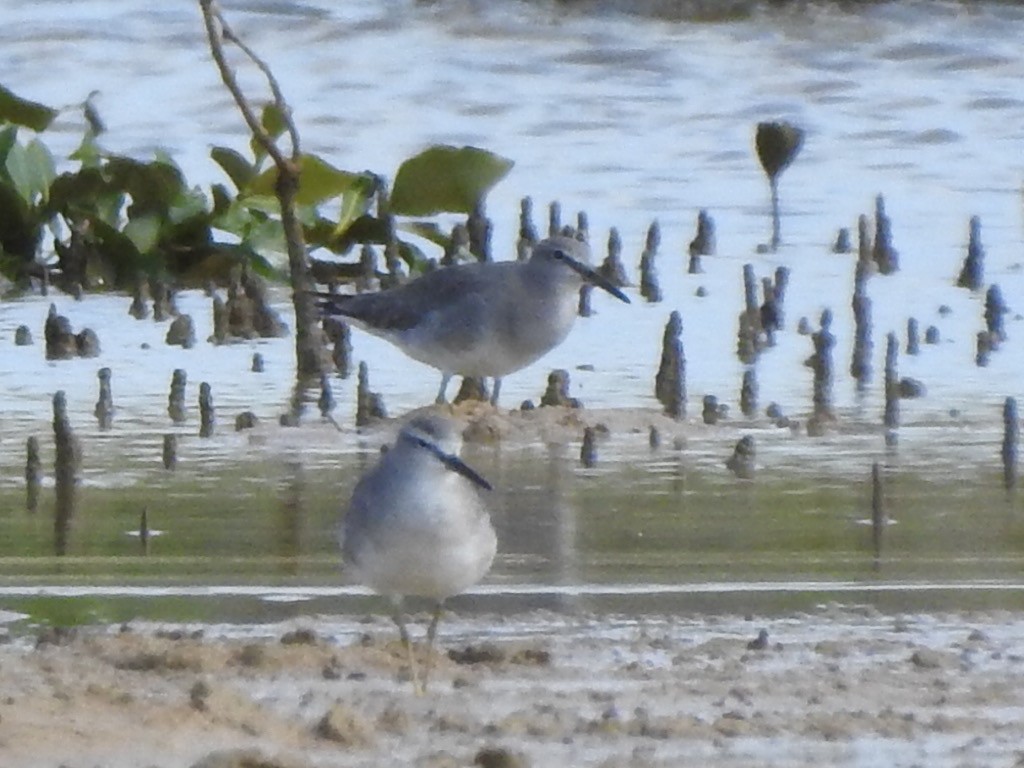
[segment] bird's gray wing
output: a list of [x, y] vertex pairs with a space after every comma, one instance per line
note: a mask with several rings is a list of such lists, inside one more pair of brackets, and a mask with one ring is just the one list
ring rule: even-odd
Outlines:
[[451, 267], [430, 272], [410, 282], [385, 291], [355, 295], [316, 294], [322, 311], [328, 315], [339, 315], [384, 332], [402, 332], [413, 328], [435, 313], [457, 307], [460, 302], [469, 299], [468, 306], [472, 307], [491, 296], [498, 281], [488, 278], [488, 273], [499, 265], [468, 264]]

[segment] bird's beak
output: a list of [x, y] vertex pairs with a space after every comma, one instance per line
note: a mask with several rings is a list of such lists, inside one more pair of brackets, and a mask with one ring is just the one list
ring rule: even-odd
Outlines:
[[438, 449], [438, 455], [445, 467], [464, 477], [482, 489], [489, 491], [493, 490], [492, 486], [489, 482], [457, 456], [449, 454], [445, 454]]
[[490, 491], [494, 488], [489, 482], [457, 456], [445, 452], [435, 444], [429, 441], [415, 436], [414, 441], [438, 458], [446, 468], [460, 475], [484, 490]]
[[616, 286], [595, 270], [588, 265], [571, 258], [564, 258], [565, 263], [575, 271], [587, 282], [601, 288], [622, 301], [626, 303], [630, 303], [630, 299]]

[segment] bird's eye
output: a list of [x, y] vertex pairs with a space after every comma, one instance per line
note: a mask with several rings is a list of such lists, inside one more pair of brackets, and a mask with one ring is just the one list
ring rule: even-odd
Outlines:
[[556, 259], [564, 259], [568, 256], [565, 251], [561, 249], [555, 249], [552, 256]]

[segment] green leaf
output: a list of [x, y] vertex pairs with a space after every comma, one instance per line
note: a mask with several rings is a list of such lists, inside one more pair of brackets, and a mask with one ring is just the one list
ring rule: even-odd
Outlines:
[[221, 184], [213, 184], [211, 187], [211, 193], [213, 200], [212, 216], [217, 217], [225, 214], [230, 207], [234, 199], [225, 186]]
[[186, 190], [174, 200], [167, 212], [167, 217], [170, 222], [177, 224], [190, 219], [204, 216], [207, 212], [207, 199], [204, 193], [198, 189]]
[[157, 215], [151, 213], [131, 218], [123, 230], [123, 235], [131, 241], [138, 252], [143, 254], [152, 251], [159, 241], [161, 230], [161, 218]]
[[37, 138], [25, 146], [14, 144], [8, 153], [5, 165], [8, 177], [22, 199], [30, 206], [45, 201], [50, 185], [55, 177], [55, 170], [52, 157], [47, 149]]
[[235, 186], [238, 191], [246, 189], [256, 175], [256, 168], [241, 153], [229, 148], [217, 146], [211, 150], [211, 157], [224, 171]]
[[8, 126], [0, 130], [0, 167], [4, 164], [9, 153], [12, 147], [16, 145], [17, 141], [17, 136], [18, 130], [16, 126]]
[[243, 244], [255, 251], [271, 251], [282, 254], [287, 253], [287, 245], [282, 226], [278, 220], [269, 219], [262, 222], [253, 222], [243, 239]]
[[254, 217], [254, 212], [238, 199], [230, 200], [224, 198], [218, 205], [223, 206], [214, 217], [211, 223], [216, 229], [233, 234], [241, 238], [247, 231]]
[[44, 131], [48, 127], [58, 114], [58, 110], [19, 97], [4, 86], [0, 85], [0, 121], [27, 127], [38, 132]]
[[403, 240], [399, 240], [399, 257], [409, 266], [411, 274], [421, 274], [425, 272], [428, 266], [429, 261], [426, 255], [415, 245]]
[[386, 222], [370, 214], [365, 214], [355, 219], [338, 240], [336, 244], [332, 245], [332, 251], [345, 252], [355, 243], [361, 243], [384, 244], [389, 234], [388, 226]]
[[[365, 175], [339, 170], [316, 155], [302, 155], [300, 159], [300, 180], [296, 203], [300, 205], [317, 205], [345, 194], [354, 188], [361, 191], [365, 185]], [[278, 173], [276, 167], [272, 167], [252, 181], [247, 191], [259, 195], [274, 195]]]
[[[261, 115], [261, 124], [274, 142], [286, 129], [286, 125], [281, 112], [273, 102], [265, 105]], [[258, 167], [267, 155], [262, 145], [254, 135], [250, 140], [250, 146]]]
[[111, 184], [118, 189], [126, 191], [132, 198], [130, 215], [138, 215], [145, 212], [156, 211], [166, 212], [170, 207], [186, 190], [183, 177], [178, 169], [173, 165], [157, 160], [147, 163], [122, 156], [113, 156], [108, 159], [103, 169]]
[[351, 225], [358, 218], [369, 212], [370, 206], [377, 189], [377, 178], [369, 174], [361, 174], [349, 189], [345, 190], [342, 195], [338, 221], [333, 230], [333, 237], [340, 237]]
[[153, 259], [146, 259], [130, 237], [113, 226], [101, 220], [91, 221], [94, 243], [103, 263], [111, 265], [116, 273], [115, 280], [129, 276], [133, 276], [140, 271], [149, 271], [148, 267], [152, 265]]
[[397, 229], [417, 235], [439, 246], [443, 249], [448, 247], [451, 239], [449, 234], [446, 234], [436, 223], [424, 221], [406, 221], [397, 223]]
[[54, 213], [60, 213], [73, 220], [98, 218], [114, 227], [120, 219], [126, 196], [123, 190], [110, 184], [105, 178], [100, 168], [86, 167], [75, 173], [64, 173], [57, 177], [50, 187], [47, 211]]
[[280, 204], [276, 197], [272, 195], [261, 194], [259, 195], [248, 195], [238, 200], [241, 206], [252, 211], [258, 211], [264, 214], [278, 216], [280, 213]]
[[512, 161], [487, 151], [473, 147], [456, 147], [439, 145], [432, 147], [402, 163], [397, 173], [391, 196], [391, 212], [397, 215], [424, 216], [444, 212], [469, 213], [512, 168]]
[[91, 129], [87, 129], [78, 148], [71, 153], [70, 159], [80, 161], [82, 168], [92, 168], [97, 167], [101, 164], [102, 156], [102, 150], [96, 140], [96, 135]]
[[17, 257], [19, 261], [26, 261], [35, 257], [42, 231], [39, 212], [26, 204], [13, 187], [8, 184], [0, 184], [0, 252]]
[[264, 107], [261, 116], [261, 123], [263, 127], [272, 139], [276, 139], [284, 133], [287, 128], [283, 113], [274, 102], [268, 102]]

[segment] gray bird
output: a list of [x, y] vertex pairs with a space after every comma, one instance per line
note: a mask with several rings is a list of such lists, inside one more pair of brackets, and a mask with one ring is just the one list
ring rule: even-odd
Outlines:
[[535, 362], [567, 337], [578, 313], [578, 290], [585, 284], [596, 285], [628, 304], [629, 297], [589, 266], [588, 244], [566, 236], [556, 236], [537, 243], [528, 261], [463, 264], [430, 272], [405, 284], [382, 292], [356, 295], [319, 294], [321, 306], [327, 315], [340, 315], [362, 329], [394, 344], [410, 357], [440, 370], [442, 378], [436, 402], [443, 404], [448, 383], [453, 375], [495, 378], [491, 403], [497, 403], [502, 378]]
[[[489, 571], [496, 551], [496, 537], [482, 493], [492, 489], [489, 483], [459, 458], [462, 440], [452, 420], [439, 414], [415, 416], [401, 429], [395, 443], [358, 482], [339, 532], [345, 567], [362, 583], [391, 600], [394, 619], [406, 652], [414, 687], [425, 691], [432, 661], [432, 650], [445, 600], [477, 583]], [[404, 596], [424, 597], [435, 602], [434, 612], [427, 634], [426, 664], [421, 683], [417, 683], [415, 657], [403, 613]]]

